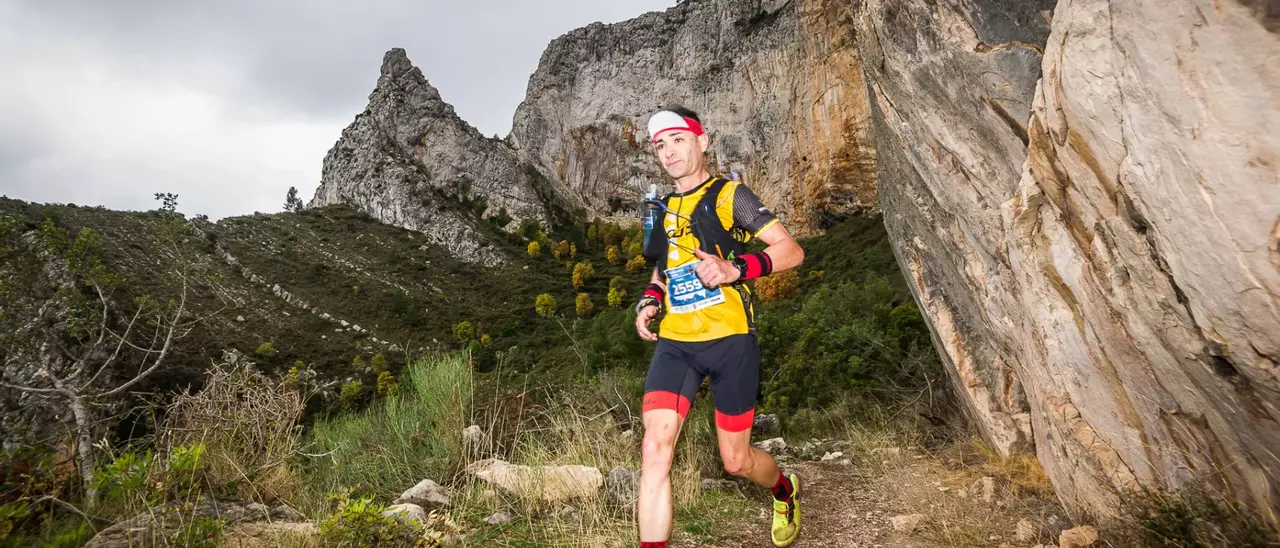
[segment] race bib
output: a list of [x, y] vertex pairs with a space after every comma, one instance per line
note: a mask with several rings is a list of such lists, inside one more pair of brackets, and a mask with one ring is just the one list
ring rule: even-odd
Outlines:
[[705, 287], [696, 275], [695, 266], [701, 261], [695, 261], [679, 267], [668, 269], [664, 272], [668, 281], [668, 293], [671, 306], [669, 312], [674, 313], [687, 313], [718, 304], [726, 300], [720, 287], [710, 288]]

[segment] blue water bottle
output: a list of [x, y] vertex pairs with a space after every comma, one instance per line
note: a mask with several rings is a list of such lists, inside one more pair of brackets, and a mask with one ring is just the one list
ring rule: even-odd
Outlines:
[[[655, 234], [655, 226], [660, 227], [662, 222], [660, 218], [661, 212], [658, 205], [654, 203], [656, 199], [656, 184], [651, 184], [649, 189], [644, 195], [644, 201], [642, 205], [643, 255], [649, 262], [656, 262], [665, 251], [665, 233], [661, 236]], [[662, 240], [659, 246], [657, 240]]]

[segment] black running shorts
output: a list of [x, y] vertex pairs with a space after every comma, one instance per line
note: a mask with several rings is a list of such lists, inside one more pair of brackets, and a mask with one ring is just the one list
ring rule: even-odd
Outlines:
[[754, 335], [740, 334], [703, 342], [686, 342], [659, 339], [648, 371], [642, 408], [644, 412], [655, 409], [674, 409], [683, 419], [693, 404], [697, 392], [704, 377], [710, 377], [710, 388], [715, 408], [716, 424], [721, 429], [732, 432], [739, 432], [751, 428], [754, 416], [754, 407], [759, 385], [760, 352]]

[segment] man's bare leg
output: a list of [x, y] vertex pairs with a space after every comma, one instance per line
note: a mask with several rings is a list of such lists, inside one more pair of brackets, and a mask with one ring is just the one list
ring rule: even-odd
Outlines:
[[717, 434], [719, 449], [725, 471], [735, 476], [747, 478], [766, 489], [774, 487], [777, 483], [780, 472], [777, 464], [773, 457], [764, 451], [750, 444], [751, 429], [738, 432], [730, 432], [717, 427]]
[[638, 518], [641, 542], [667, 541], [672, 529], [673, 509], [670, 473], [674, 455], [674, 448], [684, 421], [674, 409], [654, 409], [643, 412], [644, 436], [642, 444], [642, 464], [638, 498]]

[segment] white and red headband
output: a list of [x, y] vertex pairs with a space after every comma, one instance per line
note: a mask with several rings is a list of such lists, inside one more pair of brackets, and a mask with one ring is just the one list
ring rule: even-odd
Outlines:
[[704, 135], [704, 130], [702, 126], [698, 121], [691, 118], [682, 117], [674, 112], [664, 110], [656, 113], [649, 119], [648, 126], [648, 130], [652, 140], [656, 140], [659, 135], [667, 131], [678, 130], [690, 131], [696, 135]]

